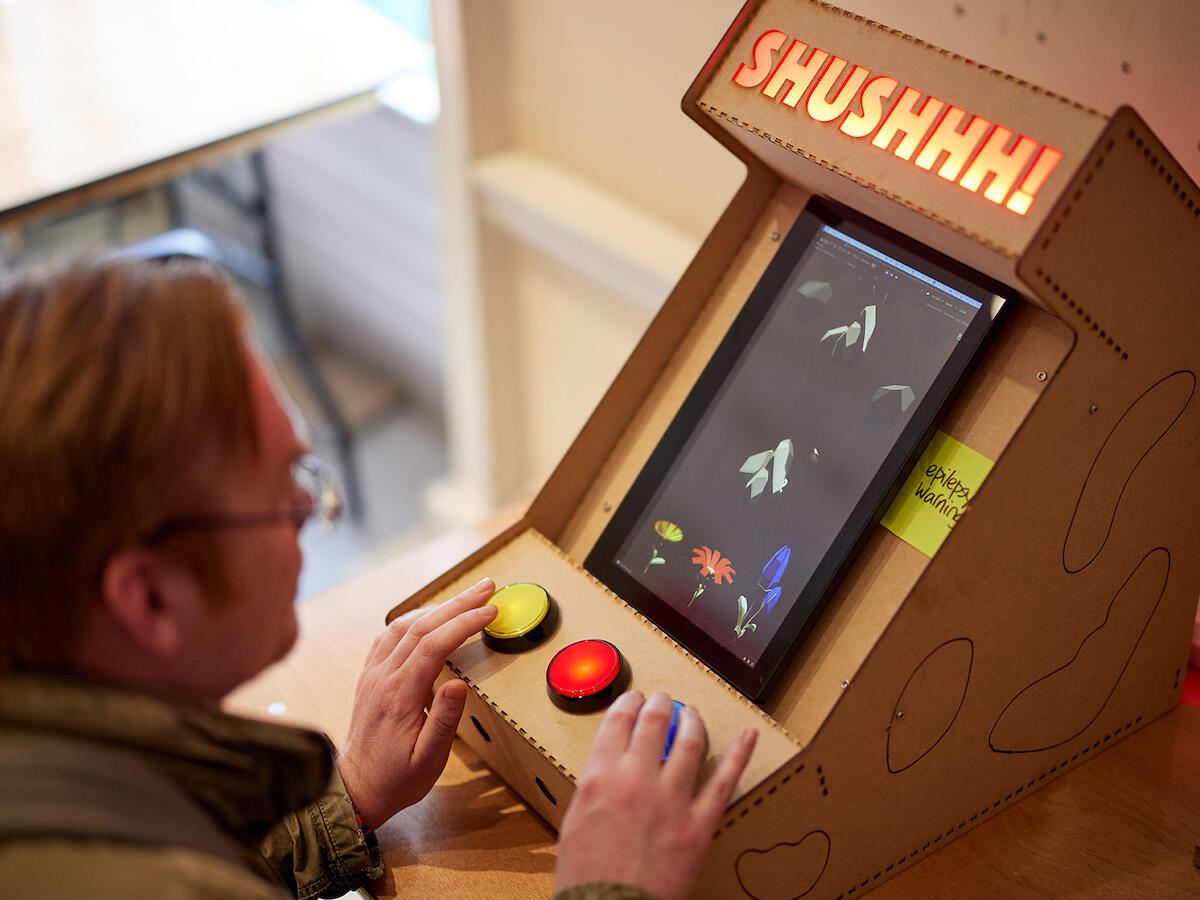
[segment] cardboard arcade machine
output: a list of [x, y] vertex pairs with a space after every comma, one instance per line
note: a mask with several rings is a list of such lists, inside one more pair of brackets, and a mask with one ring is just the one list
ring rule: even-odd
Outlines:
[[[632, 687], [663, 691], [703, 711], [714, 757], [748, 724], [760, 729], [759, 746], [709, 852], [697, 891], [710, 897], [854, 897], [877, 884], [1178, 704], [1200, 578], [1200, 411], [1194, 401], [1200, 334], [1195, 276], [1200, 237], [1200, 191], [1133, 112], [1123, 108], [1113, 118], [860, 17], [805, 0], [749, 2], [683, 100], [686, 113], [749, 166], [748, 177], [572, 447], [522, 520], [395, 611], [446, 599], [483, 576], [544, 587], [558, 616], [515, 653], [475, 638], [452, 657], [449, 671], [472, 687], [460, 736], [553, 826], [561, 822], [602, 713], [565, 710], [547, 696], [546, 669], [556, 653], [579, 639], [600, 639], [620, 649]], [[828, 518], [821, 486], [855, 478], [848, 459], [918, 413], [936, 375], [910, 373], [947, 341], [945, 321], [903, 319], [919, 298], [926, 311], [961, 296], [990, 332], [910, 443], [887, 454], [887, 488], [831, 561], [802, 565], [813, 524]], [[773, 686], [755, 704], [683, 647], [693, 619], [733, 656], [753, 662], [750, 648], [813, 579], [823, 585]], [[740, 415], [689, 397], [726, 393], [758, 356], [774, 358], [749, 405], [780, 426], [775, 433], [748, 418], [705, 438], [711, 422]], [[651, 618], [618, 597], [595, 573], [618, 568], [672, 611]], [[876, 222], [949, 257], [941, 276], [875, 239]], [[956, 281], [964, 265], [1007, 300], [1003, 317]], [[818, 195], [852, 210], [801, 228]], [[763, 520], [796, 533], [763, 538], [746, 539]], [[776, 341], [746, 337], [745, 306], [764, 307], [750, 324]], [[706, 448], [692, 476], [675, 474], [694, 446]], [[743, 349], [714, 370], [731, 340]], [[885, 382], [884, 358], [906, 374]], [[805, 407], [815, 382], [826, 403]], [[851, 422], [840, 438], [827, 422]]]

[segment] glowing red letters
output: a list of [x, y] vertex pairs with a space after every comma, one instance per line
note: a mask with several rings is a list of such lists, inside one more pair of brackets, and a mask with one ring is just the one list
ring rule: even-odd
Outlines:
[[853, 65], [843, 81], [847, 60], [793, 38], [778, 29], [762, 33], [753, 46], [751, 64], [739, 64], [732, 81], [743, 88], [760, 88], [761, 94], [803, 113], [813, 122], [835, 124], [840, 132], [854, 139], [870, 139], [871, 145], [956, 184], [970, 192], [982, 191], [985, 198], [1019, 215], [1026, 215], [1037, 193], [1064, 155], [1059, 150], [953, 105], [886, 75], [874, 74], [863, 66]]

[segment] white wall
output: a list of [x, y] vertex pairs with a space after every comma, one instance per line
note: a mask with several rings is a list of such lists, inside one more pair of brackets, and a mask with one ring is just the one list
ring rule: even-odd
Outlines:
[[680, 99], [736, 11], [728, 2], [693, 0], [685, 5], [624, 0], [586, 6], [549, 0], [441, 0], [435, 3], [435, 39], [443, 88], [443, 123], [463, 150], [455, 168], [442, 171], [446, 193], [469, 187], [445, 207], [451, 217], [449, 270], [465, 268], [457, 254], [471, 252], [478, 277], [452, 291], [448, 301], [462, 316], [486, 323], [476, 344], [465, 336], [454, 356], [479, 361], [451, 394], [451, 444], [486, 449], [458, 467], [447, 495], [465, 507], [502, 502], [536, 489], [567, 447], [744, 176], [744, 168], [681, 114]]

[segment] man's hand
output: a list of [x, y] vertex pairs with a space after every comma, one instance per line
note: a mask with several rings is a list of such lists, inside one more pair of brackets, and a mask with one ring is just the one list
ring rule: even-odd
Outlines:
[[358, 682], [348, 735], [337, 765], [357, 813], [370, 828], [379, 827], [395, 813], [425, 797], [443, 771], [465, 703], [467, 687], [461, 680], [446, 681], [430, 700], [434, 684], [450, 654], [495, 617], [496, 606], [482, 606], [496, 590], [493, 580], [486, 578], [453, 599], [430, 609], [417, 609], [397, 618], [375, 639]]
[[617, 699], [607, 713], [596, 736], [586, 768], [560, 829], [556, 890], [591, 881], [617, 882], [635, 886], [663, 900], [687, 897], [703, 855], [757, 740], [755, 730], [744, 729], [706, 782], [697, 791], [697, 778], [708, 745], [701, 717], [692, 707], [683, 708], [668, 761], [660, 762], [672, 713], [672, 702], [665, 693], [655, 693], [644, 703], [642, 693], [632, 690]]

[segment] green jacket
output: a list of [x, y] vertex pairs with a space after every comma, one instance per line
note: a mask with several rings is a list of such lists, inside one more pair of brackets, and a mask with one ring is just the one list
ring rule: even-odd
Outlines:
[[[275, 900], [292, 895], [300, 898], [339, 897], [383, 875], [382, 858], [374, 835], [364, 838], [332, 757], [329, 741], [320, 733], [227, 715], [215, 705], [173, 698], [79, 678], [0, 675], [0, 897], [146, 900]], [[653, 900], [638, 889], [596, 881], [560, 892], [555, 900]]]
[[169, 698], [81, 679], [38, 676], [4, 676], [0, 678], [0, 896], [117, 898], [168, 897], [195, 900], [238, 898], [337, 897], [382, 875], [382, 861], [373, 836], [365, 840], [332, 759], [327, 739], [315, 732], [230, 716], [211, 704]]

